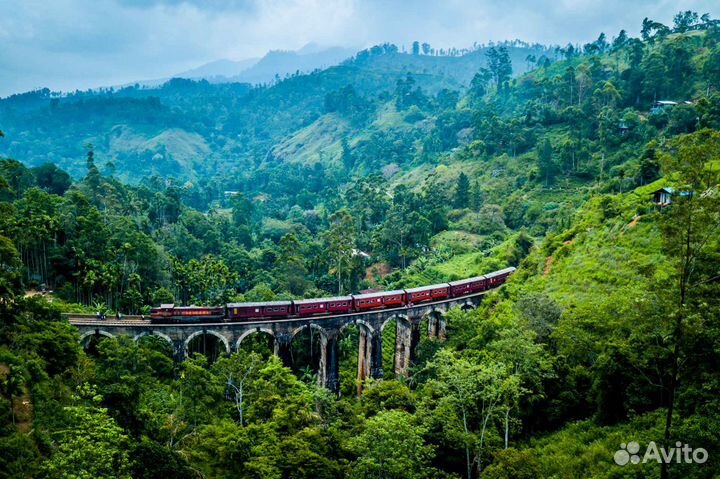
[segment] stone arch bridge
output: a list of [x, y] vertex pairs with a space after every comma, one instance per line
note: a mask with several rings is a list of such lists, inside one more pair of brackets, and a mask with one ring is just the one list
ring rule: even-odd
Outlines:
[[486, 291], [471, 295], [405, 307], [329, 316], [260, 320], [248, 322], [181, 323], [171, 324], [155, 324], [139, 316], [125, 316], [121, 319], [109, 318], [101, 320], [92, 315], [67, 315], [69, 322], [79, 329], [83, 343], [96, 335], [110, 337], [125, 335], [138, 339], [146, 335], [155, 335], [165, 340], [172, 346], [176, 360], [181, 361], [187, 356], [190, 343], [195, 337], [205, 334], [214, 336], [224, 345], [225, 351], [232, 353], [238, 350], [243, 340], [253, 333], [260, 332], [268, 334], [273, 338], [274, 352], [288, 367], [291, 362], [291, 342], [299, 332], [310, 328], [320, 334], [320, 356], [318, 381], [332, 391], [337, 392], [339, 385], [339, 357], [338, 342], [345, 328], [356, 324], [359, 329], [358, 380], [383, 377], [382, 358], [382, 331], [391, 320], [396, 320], [396, 340], [394, 358], [394, 373], [406, 377], [421, 335], [420, 326], [424, 318], [428, 318], [427, 335], [445, 339], [446, 322], [445, 313], [454, 307], [469, 309], [477, 307]]

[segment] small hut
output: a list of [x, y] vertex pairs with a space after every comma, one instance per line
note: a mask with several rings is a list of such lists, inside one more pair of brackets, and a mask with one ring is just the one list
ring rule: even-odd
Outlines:
[[672, 197], [674, 196], [675, 192], [674, 188], [670, 187], [664, 187], [652, 193], [653, 197], [653, 203], [659, 206], [667, 206], [672, 204]]

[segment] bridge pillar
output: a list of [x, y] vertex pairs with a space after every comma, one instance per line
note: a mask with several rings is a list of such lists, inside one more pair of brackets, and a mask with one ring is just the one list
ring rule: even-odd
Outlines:
[[372, 333], [371, 342], [371, 355], [370, 372], [373, 379], [380, 379], [383, 377], [382, 336], [382, 330], [377, 330]]
[[427, 316], [428, 318], [428, 329], [427, 333], [429, 338], [437, 337], [437, 331], [438, 319], [436, 314], [435, 313], [431, 313]]
[[293, 337], [292, 334], [285, 333], [275, 335], [274, 344], [274, 355], [280, 358], [284, 366], [291, 368], [293, 363], [292, 358], [291, 346]]
[[421, 322], [421, 318], [412, 318], [411, 321], [411, 336], [409, 356], [410, 356], [410, 363], [412, 364], [416, 361], [417, 347], [421, 338], [421, 333], [420, 328]]
[[410, 358], [411, 326], [408, 321], [398, 318], [396, 321], [396, 336], [394, 356], [394, 373], [399, 376], [407, 376]]
[[366, 327], [361, 325], [359, 328], [359, 339], [358, 362], [357, 387], [357, 392], [358, 396], [361, 395], [363, 382], [370, 377], [371, 366], [372, 347], [371, 340], [367, 337], [372, 334]]
[[318, 376], [318, 381], [320, 385], [325, 387], [334, 393], [339, 393], [339, 346], [337, 333], [329, 336], [321, 335], [321, 352]]
[[173, 356], [174, 362], [178, 364], [185, 360], [186, 354], [185, 342], [181, 339], [177, 340], [173, 340], [172, 344], [173, 348]]
[[444, 341], [446, 338], [446, 326], [447, 322], [445, 317], [441, 315], [437, 318], [437, 337], [440, 341]]
[[446, 318], [436, 311], [434, 311], [428, 315], [428, 337], [435, 338], [442, 340], [446, 340]]

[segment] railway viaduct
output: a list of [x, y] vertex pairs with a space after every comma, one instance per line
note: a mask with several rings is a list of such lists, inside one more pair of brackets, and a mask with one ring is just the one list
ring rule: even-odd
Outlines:
[[455, 306], [467, 309], [476, 307], [488, 290], [473, 295], [399, 308], [329, 316], [241, 322], [155, 324], [139, 316], [126, 316], [121, 319], [109, 319], [101, 320], [91, 315], [67, 315], [69, 322], [79, 329], [82, 343], [86, 343], [93, 336], [114, 337], [124, 335], [132, 337], [136, 340], [146, 335], [154, 335], [164, 339], [172, 346], [176, 360], [181, 361], [187, 356], [190, 343], [196, 337], [203, 334], [214, 336], [223, 344], [225, 351], [232, 353], [238, 350], [243, 340], [253, 333], [260, 332], [269, 334], [273, 339], [274, 352], [288, 367], [291, 363], [291, 343], [298, 333], [309, 328], [320, 335], [320, 358], [318, 374], [318, 382], [336, 393], [339, 387], [339, 355], [338, 342], [344, 329], [357, 324], [359, 331], [358, 372], [359, 385], [367, 378], [379, 378], [383, 377], [382, 358], [382, 333], [387, 324], [394, 319], [397, 327], [394, 360], [394, 371], [396, 375], [407, 376], [414, 352], [421, 335], [420, 326], [423, 319], [428, 318], [427, 335], [444, 340], [446, 325], [445, 313]]

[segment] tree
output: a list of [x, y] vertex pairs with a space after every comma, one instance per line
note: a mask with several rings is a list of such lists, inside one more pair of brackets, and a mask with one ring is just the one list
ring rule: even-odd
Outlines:
[[433, 408], [428, 416], [438, 416], [434, 420], [439, 421], [444, 435], [458, 443], [465, 453], [466, 469], [466, 478], [471, 479], [474, 464], [478, 474], [482, 471], [485, 448], [495, 420], [505, 416], [507, 402], [519, 394], [520, 382], [518, 376], [511, 373], [507, 365], [494, 361], [481, 361], [470, 353], [466, 358], [445, 348], [436, 354], [435, 359], [426, 367], [435, 373], [434, 378], [429, 384], [438, 393], [431, 399], [433, 406], [425, 402], [425, 407]]
[[471, 81], [470, 87], [468, 93], [473, 99], [477, 100], [481, 99], [486, 95], [488, 83], [491, 75], [490, 71], [482, 67], [473, 77]]
[[412, 44], [412, 55], [414, 55], [416, 56], [420, 54], [420, 45], [418, 41], [414, 41]]
[[[720, 155], [720, 133], [710, 130], [702, 130], [696, 133], [679, 137], [672, 142], [670, 151], [662, 156], [663, 171], [673, 174], [675, 190], [680, 194], [675, 195], [672, 208], [661, 218], [661, 228], [665, 242], [664, 248], [676, 267], [673, 287], [668, 288], [672, 295], [674, 307], [670, 314], [673, 319], [670, 341], [671, 356], [670, 373], [670, 383], [668, 387], [668, 403], [664, 433], [665, 445], [670, 448], [677, 391], [681, 374], [681, 364], [691, 352], [683, 348], [688, 321], [701, 314], [698, 293], [704, 285], [718, 279], [717, 272], [703, 267], [710, 244], [720, 230], [720, 197], [717, 193], [717, 186], [720, 182], [720, 169], [717, 164], [717, 159]], [[668, 464], [663, 462], [661, 469], [663, 479], [668, 477]]]
[[212, 372], [207, 369], [208, 363], [206, 356], [196, 354], [191, 358], [186, 360], [181, 364], [180, 382], [179, 386], [182, 396], [182, 414], [187, 423], [195, 427], [200, 424], [209, 422], [214, 410], [221, 402], [223, 389], [220, 382]]
[[129, 462], [127, 451], [128, 439], [122, 430], [108, 414], [106, 409], [89, 406], [73, 406], [64, 408], [68, 423], [67, 427], [55, 434], [54, 439], [55, 450], [49, 460], [44, 463], [43, 468], [48, 477], [63, 479], [130, 479]]
[[557, 171], [555, 163], [553, 159], [553, 149], [549, 139], [545, 138], [542, 142], [540, 142], [537, 148], [537, 162], [539, 173], [545, 184], [547, 187], [553, 180]]
[[279, 248], [279, 253], [275, 260], [275, 264], [280, 282], [285, 290], [296, 296], [302, 296], [308, 286], [306, 278], [307, 271], [303, 257], [302, 244], [294, 233], [288, 233], [280, 239]]
[[100, 185], [102, 181], [102, 178], [99, 170], [95, 164], [95, 158], [94, 145], [90, 143], [86, 145], [87, 154], [86, 152], [86, 158], [87, 174], [83, 181], [87, 186], [94, 202], [97, 202], [100, 190]]
[[0, 159], [0, 177], [7, 181], [7, 184], [16, 199], [20, 198], [26, 190], [33, 186], [35, 180], [31, 171], [20, 162], [13, 159]]
[[178, 453], [155, 442], [144, 436], [139, 442], [135, 443], [130, 453], [131, 464], [131, 474], [134, 479], [155, 479], [162, 478], [185, 479], [196, 479], [197, 475], [193, 469], [188, 465], [186, 460]]
[[486, 56], [488, 64], [488, 68], [492, 76], [492, 78], [498, 90], [500, 90], [505, 82], [509, 80], [512, 73], [512, 65], [507, 48], [503, 46], [499, 47], [492, 47], [486, 52]]
[[428, 465], [433, 453], [433, 448], [423, 442], [424, 427], [413, 424], [413, 417], [406, 412], [397, 410], [381, 412], [367, 421], [363, 433], [350, 440], [350, 448], [359, 457], [351, 466], [351, 477], [361, 479], [375, 478], [380, 479], [421, 479], [429, 476]]
[[673, 17], [674, 27], [675, 31], [682, 33], [686, 32], [692, 27], [696, 25], [698, 21], [698, 13], [688, 10], [679, 12]]
[[4, 302], [8, 301], [21, 292], [22, 288], [20, 270], [22, 263], [18, 252], [11, 240], [3, 236], [0, 236], [0, 302]]
[[342, 294], [344, 281], [347, 283], [348, 278], [342, 275], [349, 273], [352, 265], [352, 259], [355, 252], [356, 237], [353, 219], [347, 209], [341, 209], [331, 215], [328, 219], [331, 227], [324, 233], [323, 238], [327, 245], [327, 250], [331, 260], [330, 264], [337, 279], [338, 294]]
[[455, 208], [467, 208], [470, 204], [470, 182], [468, 176], [463, 172], [461, 172], [458, 178], [457, 184], [455, 189], [454, 204]]
[[248, 391], [253, 391], [247, 386], [255, 377], [259, 376], [259, 372], [265, 365], [260, 355], [256, 353], [245, 353], [241, 351], [228, 357], [220, 358], [213, 366], [214, 373], [225, 380], [226, 386], [226, 392], [232, 396], [238, 416], [238, 422], [242, 427], [245, 422], [245, 404], [247, 399]]
[[627, 44], [629, 39], [626, 30], [622, 29], [619, 33], [617, 37], [613, 39], [612, 46], [612, 51], [617, 52], [624, 48]]
[[36, 181], [37, 186], [52, 194], [62, 196], [70, 187], [72, 183], [72, 179], [68, 173], [59, 168], [54, 163], [46, 163], [42, 165], [31, 169]]

